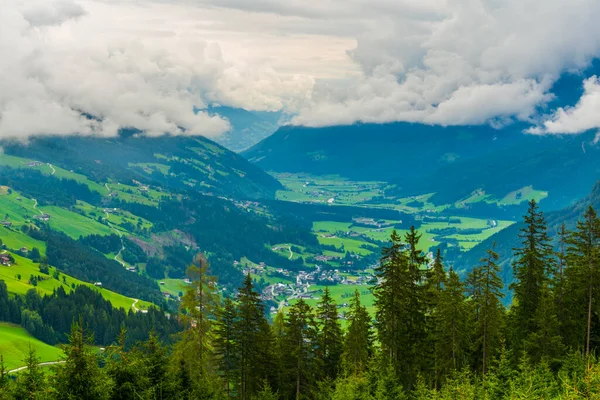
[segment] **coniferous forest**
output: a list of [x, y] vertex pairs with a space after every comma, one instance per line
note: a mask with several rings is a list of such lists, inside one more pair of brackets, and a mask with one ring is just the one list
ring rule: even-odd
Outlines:
[[[18, 320], [38, 318], [45, 335], [64, 343], [65, 361], [43, 369], [33, 349], [25, 361], [29, 368], [9, 376], [0, 359], [0, 399], [323, 399], [600, 399], [600, 363], [597, 359], [600, 341], [600, 218], [592, 207], [586, 210], [572, 232], [562, 227], [557, 238], [548, 236], [545, 217], [533, 200], [524, 218], [512, 264], [514, 280], [508, 287], [500, 278], [500, 268], [494, 246], [464, 277], [445, 265], [439, 251], [432, 262], [419, 249], [420, 234], [413, 228], [405, 235], [393, 234], [376, 270], [377, 282], [373, 287], [375, 312], [370, 314], [357, 291], [350, 302], [350, 310], [343, 319], [327, 289], [314, 309], [301, 299], [271, 320], [265, 314], [265, 306], [250, 277], [229, 297], [220, 294], [202, 256], [186, 271], [192, 282], [182, 298], [180, 313], [167, 321], [151, 313], [157, 324], [147, 337], [134, 330], [142, 316], [102, 312], [106, 319], [94, 318], [90, 310], [102, 310], [101, 300], [78, 312], [69, 305], [69, 294], [59, 293], [43, 298], [32, 296], [9, 298], [0, 296], [0, 317]], [[509, 306], [505, 305], [505, 296], [513, 296]], [[103, 352], [92, 345], [104, 343]], [[74, 310], [61, 316], [61, 310]], [[67, 329], [65, 317], [71, 318]], [[76, 291], [72, 296], [85, 295]]]

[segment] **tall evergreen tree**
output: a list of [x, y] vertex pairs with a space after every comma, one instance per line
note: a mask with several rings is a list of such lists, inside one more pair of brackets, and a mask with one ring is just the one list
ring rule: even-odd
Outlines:
[[558, 362], [562, 356], [564, 350], [560, 333], [560, 325], [557, 317], [555, 300], [547, 283], [542, 286], [540, 300], [535, 314], [530, 317], [532, 319], [534, 330], [525, 340], [523, 348], [533, 363], [538, 363], [543, 362], [549, 365], [558, 365]]
[[217, 359], [217, 367], [221, 374], [225, 387], [227, 397], [233, 397], [234, 393], [232, 392], [231, 387], [238, 369], [238, 361], [236, 356], [235, 327], [237, 315], [236, 309], [233, 301], [229, 298], [225, 298], [222, 308], [219, 313], [219, 317], [215, 327], [214, 352]]
[[469, 319], [468, 310], [464, 296], [464, 289], [459, 277], [451, 268], [443, 290], [440, 294], [436, 309], [434, 311], [435, 358], [436, 362], [436, 382], [441, 382], [444, 376], [448, 375], [451, 371], [458, 371], [467, 366], [470, 341], [470, 336], [468, 323]]
[[477, 279], [475, 283], [477, 287], [476, 293], [472, 300], [475, 312], [475, 329], [474, 340], [476, 359], [484, 379], [490, 360], [493, 359], [500, 348], [500, 344], [504, 315], [504, 308], [501, 302], [503, 283], [499, 276], [499, 268], [496, 262], [499, 256], [494, 250], [495, 242], [492, 249], [487, 250], [487, 256], [480, 260], [482, 264], [477, 268]]
[[437, 349], [439, 340], [438, 329], [441, 321], [440, 320], [439, 304], [445, 287], [446, 280], [446, 276], [440, 249], [438, 247], [432, 267], [427, 272], [425, 286], [427, 309], [426, 313], [427, 319], [427, 339], [428, 343], [426, 347], [428, 351], [427, 359], [429, 360], [425, 374], [433, 376], [434, 387], [438, 388], [440, 382], [441, 372], [440, 360], [438, 358], [438, 353]]
[[122, 329], [115, 345], [111, 346], [107, 349], [108, 357], [105, 370], [113, 383], [113, 389], [111, 395], [111, 399], [118, 400], [132, 400], [150, 396], [151, 394], [148, 373], [141, 357], [136, 349], [126, 353], [125, 346], [126, 336], [125, 329]]
[[165, 346], [159, 340], [154, 330], [152, 330], [147, 341], [141, 343], [140, 348], [141, 357], [148, 377], [150, 389], [150, 397], [159, 399], [166, 398], [171, 394], [171, 381], [169, 380], [168, 371], [169, 358]]
[[179, 345], [181, 351], [181, 355], [186, 362], [190, 371], [200, 376], [207, 371], [212, 349], [213, 329], [213, 321], [218, 309], [218, 297], [216, 293], [216, 280], [207, 274], [208, 264], [206, 260], [202, 255], [197, 255], [193, 264], [188, 267], [187, 274], [192, 283], [186, 289], [180, 306], [182, 313], [182, 319], [186, 327], [182, 340]]
[[282, 346], [284, 367], [287, 372], [286, 383], [287, 388], [284, 387], [284, 398], [299, 400], [306, 397], [310, 397], [312, 391], [315, 384], [317, 372], [321, 366], [317, 357], [318, 343], [318, 328], [313, 315], [313, 309], [301, 299], [290, 308], [285, 325], [284, 347]]
[[371, 318], [365, 306], [361, 305], [359, 290], [355, 290], [354, 296], [350, 301], [349, 310], [346, 316], [348, 323], [347, 331], [345, 336], [342, 359], [345, 370], [352, 374], [359, 375], [365, 372], [369, 361], [373, 352], [373, 334], [371, 328]]
[[114, 386], [113, 382], [107, 375], [105, 370], [100, 368], [97, 354], [93, 346], [93, 336], [86, 333], [81, 323], [73, 323], [69, 337], [69, 344], [64, 347], [65, 357], [65, 363], [54, 366], [55, 374], [52, 378], [53, 385], [56, 391], [57, 397], [61, 399], [71, 399], [92, 400], [109, 399]]
[[[537, 325], [534, 321], [534, 317], [537, 313], [540, 305], [543, 288], [547, 285], [548, 278], [554, 270], [553, 266], [554, 262], [552, 247], [548, 235], [544, 216], [535, 200], [530, 200], [527, 212], [524, 216], [524, 226], [520, 231], [521, 247], [514, 249], [515, 259], [513, 266], [514, 283], [510, 286], [514, 291], [514, 298], [509, 320], [511, 329], [511, 334], [513, 347], [517, 349], [523, 349], [523, 342], [527, 340], [530, 335], [536, 333]], [[516, 357], [520, 356], [517, 351]]]
[[567, 230], [564, 222], [560, 227], [558, 233], [558, 250], [556, 254], [556, 269], [551, 277], [551, 288], [554, 294], [556, 306], [556, 313], [561, 329], [568, 328], [564, 325], [568, 318], [568, 311], [565, 305], [565, 271], [567, 267], [567, 253], [568, 241], [570, 234]]
[[13, 394], [15, 399], [19, 400], [23, 399], [32, 400], [42, 398], [46, 388], [46, 379], [42, 369], [39, 365], [40, 359], [37, 357], [35, 349], [29, 344], [27, 356], [24, 360], [26, 368], [18, 375], [15, 386], [15, 389]]
[[255, 395], [260, 389], [262, 382], [270, 377], [272, 359], [270, 354], [272, 343], [270, 332], [264, 313], [264, 306], [258, 292], [255, 291], [250, 275], [247, 275], [238, 295], [238, 303], [237, 320], [235, 324], [236, 353], [239, 364], [239, 395], [241, 399], [245, 400]]
[[340, 364], [343, 347], [343, 335], [341, 326], [338, 317], [338, 310], [337, 305], [330, 294], [329, 288], [325, 287], [323, 295], [317, 306], [316, 314], [320, 329], [319, 336], [319, 348], [318, 355], [323, 368], [323, 372], [322, 376], [334, 380], [337, 376]]
[[592, 337], [592, 331], [597, 331], [591, 326], [598, 327], [598, 319], [593, 317], [594, 301], [600, 285], [600, 221], [595, 210], [590, 206], [585, 212], [583, 220], [577, 223], [577, 228], [570, 237], [567, 257], [568, 261], [568, 267], [566, 272], [568, 281], [568, 307], [570, 311], [570, 327], [571, 335], [569, 344], [575, 348], [580, 347], [585, 348], [585, 354], [589, 357], [592, 347], [592, 341], [597, 346], [599, 338]]
[[[417, 248], [419, 236], [412, 228], [406, 236], [407, 247], [401, 241], [401, 237], [394, 231], [391, 236], [391, 245], [383, 249], [380, 264], [376, 269], [378, 284], [373, 287], [376, 310], [376, 325], [380, 342], [385, 355], [395, 368], [398, 376], [408, 390], [416, 383], [417, 374], [420, 368], [419, 361], [423, 361], [426, 356], [423, 344], [426, 335], [425, 316], [426, 305], [424, 295], [424, 287], [421, 283], [424, 258]], [[409, 358], [415, 362], [406, 363]]]

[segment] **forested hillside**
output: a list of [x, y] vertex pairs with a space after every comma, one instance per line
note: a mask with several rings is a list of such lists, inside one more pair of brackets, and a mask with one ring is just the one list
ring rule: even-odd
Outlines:
[[4, 141], [0, 142], [6, 154], [55, 164], [67, 170], [82, 174], [93, 180], [102, 184], [111, 180], [127, 183], [135, 180], [152, 185], [159, 185], [170, 190], [188, 190], [192, 188], [202, 191], [210, 191], [223, 195], [252, 198], [270, 198], [281, 186], [277, 181], [260, 169], [249, 163], [242, 157], [203, 137], [138, 137], [139, 132], [123, 131], [118, 137], [110, 138], [78, 137], [57, 137], [32, 139], [28, 144], [14, 143]]

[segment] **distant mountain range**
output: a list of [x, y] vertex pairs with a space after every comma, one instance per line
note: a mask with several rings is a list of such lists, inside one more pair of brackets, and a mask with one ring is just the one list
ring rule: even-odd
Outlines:
[[600, 175], [600, 146], [595, 143], [595, 132], [573, 136], [538, 136], [521, 133], [527, 127], [522, 124], [514, 124], [502, 129], [495, 129], [489, 126], [445, 127], [406, 123], [387, 124], [362, 124], [322, 128], [282, 127], [274, 134], [243, 153], [249, 160], [267, 171], [305, 173], [320, 175], [335, 174], [356, 180], [386, 181], [394, 185], [388, 193], [401, 197], [436, 192], [431, 200], [438, 204], [452, 203], [468, 196], [476, 189], [482, 189], [488, 194], [498, 197], [530, 185], [539, 190], [549, 191], [551, 196], [544, 206], [552, 208], [560, 208], [583, 196]]

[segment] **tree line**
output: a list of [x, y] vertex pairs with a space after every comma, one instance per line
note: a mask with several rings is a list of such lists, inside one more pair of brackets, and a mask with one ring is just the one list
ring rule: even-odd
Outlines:
[[446, 267], [439, 251], [431, 261], [419, 249], [420, 234], [413, 228], [403, 236], [394, 232], [376, 270], [374, 313], [370, 314], [357, 291], [343, 320], [329, 290], [325, 291], [314, 308], [300, 298], [286, 313], [278, 312], [272, 322], [265, 317], [265, 307], [249, 276], [235, 294], [221, 296], [214, 279], [207, 274], [207, 262], [201, 258], [186, 271], [193, 282], [183, 296], [179, 318], [183, 328], [172, 345], [164, 346], [154, 336], [128, 350], [123, 346], [127, 333], [122, 333], [108, 352], [96, 355], [87, 344], [85, 331], [79, 323], [73, 326], [64, 364], [57, 365], [52, 377], [41, 377], [33, 362], [27, 361], [32, 368], [13, 381], [2, 378], [10, 398], [24, 398], [19, 391], [26, 387], [39, 398], [132, 399], [136, 398], [159, 399], [477, 399], [548, 398], [584, 399], [600, 397], [600, 366], [595, 355], [600, 344], [597, 292], [600, 281], [600, 219], [590, 207], [572, 233], [562, 227], [554, 243], [547, 233], [545, 218], [533, 200], [524, 218], [512, 264], [514, 279], [509, 288], [513, 293], [513, 304], [507, 309], [502, 301], [505, 292], [494, 247], [462, 280], [455, 270]]
[[9, 295], [5, 282], [0, 279], [0, 321], [8, 322], [20, 325], [36, 338], [48, 344], [67, 343], [71, 325], [75, 321], [81, 320], [85, 325], [87, 330], [95, 336], [94, 345], [106, 346], [115, 342], [122, 327], [128, 330], [127, 346], [131, 347], [135, 342], [147, 339], [150, 330], [154, 330], [159, 338], [166, 343], [172, 340], [171, 335], [181, 331], [181, 325], [176, 318], [170, 319], [164, 312], [152, 306], [146, 314], [139, 313], [121, 308], [117, 309], [96, 290], [83, 285], [77, 286], [69, 293], [61, 286], [50, 295], [42, 296], [34, 289], [30, 289], [25, 295]]

